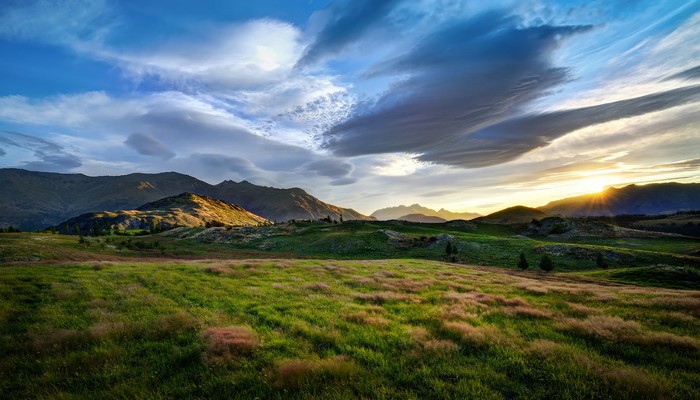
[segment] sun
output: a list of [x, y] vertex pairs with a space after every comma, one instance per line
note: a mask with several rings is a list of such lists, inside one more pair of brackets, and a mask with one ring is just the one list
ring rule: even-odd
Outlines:
[[607, 179], [603, 177], [592, 177], [577, 181], [576, 184], [581, 192], [590, 193], [598, 193], [603, 191], [608, 183]]

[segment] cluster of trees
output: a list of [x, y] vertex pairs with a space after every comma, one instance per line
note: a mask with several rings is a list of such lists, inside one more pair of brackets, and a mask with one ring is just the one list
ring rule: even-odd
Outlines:
[[451, 261], [454, 262], [458, 260], [458, 250], [457, 245], [453, 243], [450, 241], [448, 241], [445, 250], [446, 257]]
[[340, 214], [339, 217], [339, 221], [331, 218], [329, 214], [327, 217], [321, 219], [320, 221], [328, 223], [338, 224], [339, 222], [341, 223], [345, 222], [344, 221], [342, 214]]
[[[551, 258], [548, 254], [544, 254], [541, 258], [539, 263], [539, 267], [543, 270], [547, 272], [554, 270], [554, 264]], [[598, 252], [596, 259], [596, 263], [597, 267], [606, 269], [608, 268], [608, 264], [602, 252]], [[525, 270], [529, 268], [529, 264], [525, 256], [524, 252], [521, 252], [519, 256], [518, 269]]]
[[[547, 272], [554, 270], [554, 265], [552, 259], [548, 254], [544, 254], [540, 260], [539, 264], [539, 268]], [[518, 266], [521, 270], [525, 270], [529, 268], [529, 264], [525, 256], [524, 252], [521, 252], [519, 258]]]
[[21, 232], [19, 228], [16, 228], [12, 226], [7, 226], [9, 227], [5, 228], [0, 227], [0, 233], [16, 233]]

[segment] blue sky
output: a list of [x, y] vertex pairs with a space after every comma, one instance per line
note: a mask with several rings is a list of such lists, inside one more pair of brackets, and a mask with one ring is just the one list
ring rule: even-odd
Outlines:
[[374, 209], [400, 204], [418, 203], [432, 207], [485, 213], [514, 204], [541, 205], [550, 200], [598, 190], [604, 186], [667, 181], [700, 182], [700, 1], [506, 1], [406, 0], [203, 2], [140, 1], [2, 1], [0, 18], [0, 166], [93, 175], [178, 171], [214, 183], [229, 179], [279, 187], [301, 187], [325, 201], [371, 213]]

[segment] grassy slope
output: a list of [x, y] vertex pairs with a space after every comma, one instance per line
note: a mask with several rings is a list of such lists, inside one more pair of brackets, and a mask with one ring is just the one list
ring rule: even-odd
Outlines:
[[[424, 260], [344, 261], [321, 260], [169, 261], [154, 263], [127, 262], [0, 266], [0, 398], [402, 398], [593, 398], [597, 399], [700, 398], [700, 374], [700, 292], [641, 288], [563, 273], [516, 272], [495, 268], [462, 266]], [[217, 327], [234, 327], [228, 331], [209, 329]]]
[[[270, 230], [274, 235], [251, 236], [235, 243], [205, 243], [162, 236], [88, 238], [89, 246], [78, 244], [78, 237], [44, 234], [0, 234], [0, 398], [309, 398], [318, 396], [329, 398], [699, 398], [700, 381], [700, 291], [696, 260], [683, 257], [698, 250], [697, 241], [686, 239], [577, 239], [574, 244], [515, 236], [507, 227], [483, 224], [461, 230], [433, 224], [372, 223], [339, 224], [303, 223]], [[524, 250], [533, 269], [539, 256], [535, 249], [543, 245], [570, 245], [599, 250], [623, 251], [635, 256], [633, 261], [601, 271], [592, 260], [566, 256], [555, 257], [556, 273], [514, 272], [518, 253]], [[390, 229], [416, 238], [447, 233], [454, 236], [464, 263], [503, 266], [499, 268], [446, 264], [434, 261], [442, 256], [444, 247], [402, 249], [389, 245], [381, 229]], [[139, 248], [121, 244], [129, 240], [150, 245]], [[269, 257], [310, 259], [263, 260]]]

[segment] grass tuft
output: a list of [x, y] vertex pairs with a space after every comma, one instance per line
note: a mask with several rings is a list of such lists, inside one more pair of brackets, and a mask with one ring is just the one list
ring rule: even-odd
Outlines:
[[256, 350], [260, 345], [260, 340], [256, 333], [245, 327], [233, 326], [231, 327], [217, 327], [207, 329], [201, 336], [206, 343], [205, 359], [210, 362], [215, 363], [222, 363], [230, 361], [244, 355], [249, 354]]

